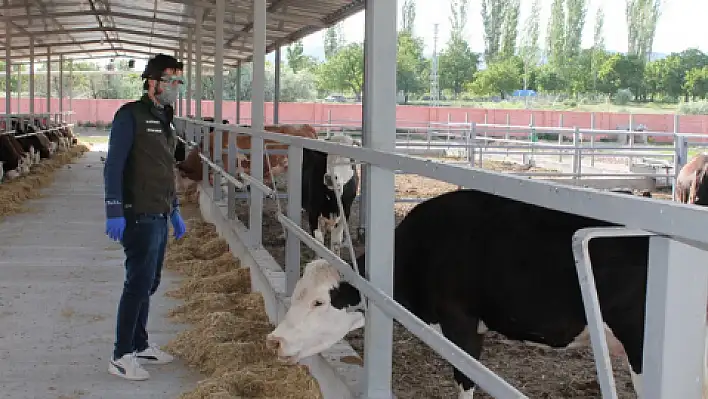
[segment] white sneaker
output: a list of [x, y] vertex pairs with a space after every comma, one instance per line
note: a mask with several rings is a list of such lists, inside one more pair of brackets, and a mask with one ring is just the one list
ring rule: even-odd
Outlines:
[[126, 379], [136, 381], [147, 380], [150, 376], [147, 370], [144, 369], [139, 363], [135, 353], [129, 353], [118, 359], [111, 358], [108, 369], [109, 373]]
[[147, 364], [160, 365], [169, 363], [175, 360], [173, 356], [161, 350], [158, 346], [154, 344], [150, 344], [148, 348], [140, 352], [137, 352], [136, 355], [141, 364]]

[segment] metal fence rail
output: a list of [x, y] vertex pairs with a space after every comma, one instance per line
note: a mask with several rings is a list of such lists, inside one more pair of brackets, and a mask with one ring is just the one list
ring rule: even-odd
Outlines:
[[[647, 324], [666, 319], [668, 303], [677, 299], [669, 300], [670, 295], [681, 297], [690, 302], [703, 292], [698, 288], [679, 290], [679, 278], [656, 280], [657, 269], [676, 266], [683, 249], [704, 255], [708, 247], [708, 231], [702, 227], [708, 223], [708, 210], [700, 207], [570, 186], [473, 168], [467, 168], [369, 148], [358, 148], [314, 139], [310, 139], [237, 126], [176, 118], [178, 129], [189, 137], [205, 134], [210, 127], [229, 132], [229, 161], [235, 152], [235, 134], [247, 134], [261, 142], [271, 140], [290, 145], [289, 154], [293, 155], [288, 172], [288, 203], [299, 204], [302, 154], [302, 149], [307, 148], [347, 157], [378, 167], [390, 170], [400, 170], [521, 201], [562, 211], [621, 224], [635, 230], [650, 232], [662, 241], [651, 240], [650, 286], [654, 287], [648, 294], [647, 303], [661, 308], [647, 313]], [[383, 293], [353, 271], [351, 267], [326, 248], [309, 237], [299, 226], [299, 210], [289, 206], [288, 217], [279, 212], [277, 216], [288, 232], [285, 270], [290, 294], [300, 274], [299, 242], [303, 242], [330, 262], [371, 301], [389, 316], [397, 320], [486, 391], [501, 397], [524, 397], [520, 393], [463, 351], [404, 309], [389, 296]], [[647, 333], [647, 348], [663, 359], [672, 358], [671, 351], [681, 346], [683, 354], [698, 342], [668, 342], [668, 337], [681, 337], [675, 330], [681, 326], [664, 325], [665, 334]], [[671, 392], [683, 392], [680, 384], [687, 381], [688, 376], [663, 375], [660, 367], [650, 365], [648, 374], [657, 379], [655, 383]], [[262, 205], [252, 201], [248, 228], [261, 225]], [[214, 175], [229, 175], [221, 164], [221, 156], [214, 161], [205, 163], [205, 168], [214, 168]], [[263, 148], [254, 145], [251, 150], [252, 157], [263, 158]], [[699, 269], [693, 277], [708, 279], [708, 270]], [[253, 235], [251, 245], [260, 245], [260, 236]], [[222, 193], [215, 176], [213, 189]], [[592, 328], [591, 336], [594, 341], [599, 339]], [[261, 192], [261, 185], [254, 185], [255, 192]], [[261, 181], [257, 176], [251, 176], [253, 180]], [[229, 197], [233, 196], [233, 190], [228, 190]]]

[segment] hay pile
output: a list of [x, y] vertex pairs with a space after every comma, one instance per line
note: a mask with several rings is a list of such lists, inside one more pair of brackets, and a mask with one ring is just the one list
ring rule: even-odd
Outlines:
[[54, 172], [58, 169], [73, 162], [76, 158], [80, 157], [90, 149], [83, 145], [77, 145], [70, 148], [68, 151], [55, 153], [52, 158], [42, 160], [39, 164], [33, 165], [30, 169], [30, 174], [0, 184], [0, 218], [26, 211], [22, 205], [26, 200], [41, 197], [40, 189], [44, 188], [52, 183], [54, 179]]
[[250, 291], [250, 274], [248, 268], [240, 268], [239, 262], [232, 256], [225, 241], [219, 237], [213, 226], [197, 218], [187, 220], [187, 233], [181, 241], [170, 240], [165, 260], [165, 268], [181, 273], [185, 278], [179, 287], [170, 291], [165, 295], [183, 300], [183, 304], [171, 310], [169, 315], [174, 321], [192, 324], [191, 328], [181, 333], [164, 348], [208, 376], [192, 391], [181, 394], [180, 399], [266, 398], [271, 399], [315, 399], [323, 398], [318, 385], [305, 366], [289, 365], [279, 362], [273, 351], [265, 347], [265, 337], [273, 328], [266, 316], [262, 295]]

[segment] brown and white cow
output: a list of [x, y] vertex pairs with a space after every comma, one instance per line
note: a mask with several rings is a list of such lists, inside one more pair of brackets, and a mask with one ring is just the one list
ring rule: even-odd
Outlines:
[[[182, 181], [187, 181], [181, 184], [188, 186], [195, 182], [202, 181], [202, 173], [203, 163], [198, 154], [200, 150], [203, 151], [203, 142], [189, 150], [183, 162], [178, 163], [177, 167]], [[264, 154], [263, 180], [266, 185], [271, 184], [272, 178], [287, 172], [287, 154]], [[311, 125], [306, 124], [302, 125], [266, 125], [263, 130], [279, 133], [315, 139], [317, 138], [317, 132]], [[237, 167], [250, 175], [250, 155], [237, 154]], [[251, 150], [251, 135], [237, 135], [236, 144], [239, 150]], [[228, 156], [225, 152], [228, 148], [228, 132], [222, 132], [222, 149], [216, 152], [222, 152], [221, 157], [222, 165], [228, 168]], [[274, 150], [287, 150], [288, 145], [271, 140], [265, 140], [264, 144], [267, 151]], [[214, 131], [209, 133], [209, 152], [214, 159]], [[211, 170], [209, 176], [210, 183], [213, 183]]]
[[708, 188], [706, 179], [707, 177], [706, 172], [708, 169], [708, 154], [702, 153], [695, 156], [687, 163], [682, 167], [676, 178], [676, 200], [682, 203], [701, 205], [708, 205]]

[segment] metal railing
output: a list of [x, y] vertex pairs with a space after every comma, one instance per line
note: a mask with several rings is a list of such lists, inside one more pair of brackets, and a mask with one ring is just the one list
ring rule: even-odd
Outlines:
[[[665, 373], [662, 369], [665, 360], [678, 363], [677, 355], [689, 356], [695, 361], [701, 352], [690, 345], [702, 344], [702, 340], [682, 340], [682, 320], [695, 327], [695, 314], [689, 315], [669, 310], [672, 303], [697, 304], [700, 296], [705, 304], [705, 287], [687, 280], [708, 281], [708, 269], [699, 265], [691, 268], [692, 275], [678, 272], [674, 278], [667, 278], [668, 270], [678, 267], [683, 255], [696, 259], [708, 250], [708, 230], [703, 228], [708, 222], [708, 210], [699, 207], [577, 187], [472, 168], [467, 168], [369, 148], [359, 148], [323, 141], [228, 125], [176, 118], [174, 123], [186, 137], [204, 136], [210, 127], [229, 132], [229, 169], [234, 171], [235, 134], [245, 134], [263, 140], [271, 140], [289, 145], [288, 198], [287, 216], [279, 209], [276, 216], [287, 230], [285, 270], [289, 295], [300, 276], [300, 240], [332, 264], [350, 282], [387, 315], [399, 322], [487, 392], [497, 397], [526, 397], [517, 390], [447, 339], [360, 276], [346, 263], [323, 245], [310, 237], [300, 226], [300, 201], [302, 149], [307, 148], [347, 157], [388, 170], [400, 170], [536, 205], [597, 219], [610, 221], [651, 235], [647, 303], [647, 325], [661, 325], [660, 331], [647, 330], [645, 352], [645, 382], [672, 392], [680, 392], [683, 383], [696, 383], [691, 374], [680, 375]], [[219, 198], [222, 192], [215, 175], [224, 175], [232, 183], [232, 177], [221, 163], [221, 156], [214, 161], [206, 154], [204, 182], [209, 168], [214, 170], [214, 199]], [[601, 321], [590, 317], [590, 311], [600, 312], [595, 303], [586, 304], [593, 348], [605, 339]], [[262, 202], [251, 201], [248, 229], [261, 225]], [[605, 377], [608, 371], [596, 361], [603, 392], [613, 392], [612, 380]], [[256, 146], [250, 150], [255, 162], [264, 155], [263, 147]], [[249, 246], [261, 246], [260, 227], [257, 234], [251, 234]], [[259, 185], [252, 185], [251, 195], [261, 195], [268, 192]], [[262, 162], [249, 180], [260, 182]], [[215, 134], [214, 147], [221, 148], [221, 134]], [[583, 282], [583, 293], [592, 288]], [[645, 384], [644, 392], [652, 392]], [[229, 219], [236, 216], [229, 211]], [[228, 190], [229, 198], [234, 190]]]
[[[42, 130], [36, 130], [35, 132], [16, 135], [17, 138], [36, 135], [42, 133], [56, 131], [60, 128], [65, 127], [73, 127], [73, 124], [65, 122], [64, 116], [73, 113], [73, 111], [65, 111], [67, 112], [45, 113], [36, 113], [32, 114], [28, 113], [0, 114], [0, 134], [7, 134], [13, 132], [11, 122], [13, 119], [17, 120], [17, 119], [29, 122], [34, 127], [36, 122], [49, 128]], [[48, 126], [51, 124], [59, 125], [55, 127]]]

